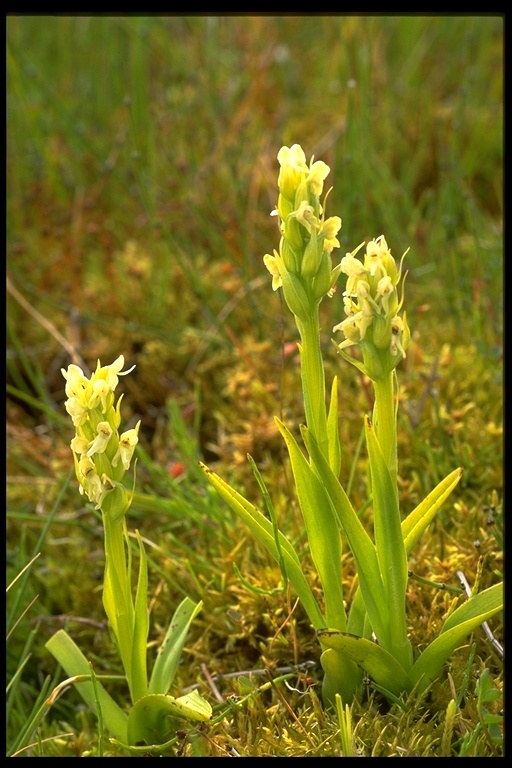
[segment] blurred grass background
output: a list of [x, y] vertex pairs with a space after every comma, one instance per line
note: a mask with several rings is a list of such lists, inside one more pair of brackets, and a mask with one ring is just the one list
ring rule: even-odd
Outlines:
[[[191, 640], [183, 685], [203, 662], [222, 672], [318, 657], [318, 649], [298, 608], [285, 630], [278, 631], [287, 611], [285, 597], [249, 593], [231, 569], [234, 560], [248, 581], [272, 593], [281, 579], [278, 570], [205, 486], [196, 464], [200, 457], [259, 501], [245, 457], [250, 451], [273, 489], [286, 533], [301, 545], [303, 534], [296, 505], [287, 501], [290, 479], [272, 416], [279, 415], [298, 425], [302, 418], [294, 325], [271, 286], [261, 258], [279, 242], [275, 221], [269, 214], [276, 204], [278, 148], [296, 143], [331, 167], [328, 214], [342, 217], [340, 257], [364, 240], [384, 233], [396, 259], [407, 249], [406, 309], [414, 340], [398, 374], [401, 387], [400, 452], [404, 510], [408, 510], [457, 464], [466, 467], [460, 494], [435, 523], [429, 547], [410, 567], [425, 577], [449, 581], [463, 562], [471, 579], [482, 550], [488, 559], [483, 580], [500, 571], [499, 519], [502, 481], [503, 146], [503, 18], [496, 16], [26, 16], [7, 17], [7, 583], [38, 553], [39, 557], [9, 591], [8, 736], [12, 752], [30, 742], [30, 714], [55, 670], [42, 645], [62, 621], [104, 670], [115, 664], [101, 608], [101, 524], [67, 480], [71, 460], [61, 367], [81, 360], [86, 367], [110, 363], [120, 354], [137, 369], [121, 382], [128, 427], [142, 418], [134, 523], [153, 545], [154, 632], [163, 631], [181, 594], [206, 601]], [[364, 457], [358, 453], [362, 412], [371, 408], [366, 385], [334, 354], [330, 330], [342, 317], [341, 290], [321, 307], [328, 375], [340, 375], [344, 473], [357, 504], [364, 504]], [[71, 692], [55, 706], [38, 732], [54, 739], [40, 754], [78, 754], [94, 740], [94, 722]], [[280, 754], [278, 744], [248, 736], [247, 723], [236, 743], [242, 753]]]

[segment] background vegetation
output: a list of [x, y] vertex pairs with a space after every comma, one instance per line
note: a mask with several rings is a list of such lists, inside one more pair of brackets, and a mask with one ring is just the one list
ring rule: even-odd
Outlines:
[[[116, 752], [98, 742], [97, 721], [70, 689], [48, 710], [43, 702], [62, 677], [43, 644], [63, 624], [95, 664], [96, 673], [119, 672], [101, 604], [102, 557], [101, 522], [70, 479], [72, 427], [64, 412], [64, 381], [59, 370], [74, 361], [90, 369], [123, 355], [137, 369], [120, 383], [129, 427], [142, 418], [136, 496], [129, 522], [143, 534], [151, 556], [152, 642], [157, 643], [182, 595], [204, 600], [204, 609], [194, 622], [178, 677], [181, 690], [197, 684], [216, 706], [217, 721], [202, 731], [185, 727], [177, 752], [186, 755], [341, 755], [342, 745], [337, 718], [319, 707], [319, 647], [293, 594], [282, 591], [279, 568], [208, 488], [196, 464], [199, 457], [259, 503], [260, 497], [245, 457], [251, 452], [271, 490], [282, 527], [299, 548], [306, 544], [283, 447], [272, 420], [276, 414], [295, 427], [303, 420], [293, 320], [272, 290], [261, 256], [277, 245], [275, 207], [279, 147], [296, 143], [331, 167], [328, 214], [342, 216], [340, 257], [364, 240], [384, 233], [396, 258], [407, 249], [406, 308], [414, 339], [399, 372], [401, 390], [399, 455], [403, 511], [409, 511], [445, 474], [462, 464], [464, 479], [410, 562], [414, 574], [458, 587], [456, 571], [461, 568], [472, 586], [480, 566], [483, 586], [501, 576], [502, 411], [503, 19], [497, 16], [234, 16], [104, 17], [10, 16], [7, 20], [7, 584], [18, 578], [8, 591], [7, 700], [7, 754], [74, 756]], [[502, 662], [482, 632], [476, 633], [424, 699], [389, 708], [371, 689], [353, 708], [353, 753], [369, 756], [500, 755]], [[371, 408], [367, 382], [336, 356], [330, 340], [332, 326], [342, 319], [341, 290], [321, 308], [328, 376], [340, 375], [344, 476], [356, 505], [365, 502], [365, 457], [360, 451], [362, 414]], [[410, 631], [416, 645], [432, 640], [454, 595], [410, 580]], [[483, 670], [488, 668], [496, 700], [485, 708], [479, 694]], [[282, 668], [309, 661], [310, 668], [271, 686]], [[452, 730], [445, 714], [451, 697], [458, 703]], [[236, 712], [227, 705], [227, 696], [249, 696]], [[349, 556], [344, 563], [348, 590], [354, 579]]]

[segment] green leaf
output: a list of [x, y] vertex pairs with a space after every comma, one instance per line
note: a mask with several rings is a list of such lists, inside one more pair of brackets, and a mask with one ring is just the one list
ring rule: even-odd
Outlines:
[[493, 615], [503, 609], [503, 583], [502, 582], [492, 586], [483, 591], [473, 595], [453, 612], [445, 621], [441, 630], [441, 634], [463, 622], [477, 618], [480, 618], [480, 623], [486, 620], [489, 615]]
[[345, 360], [356, 367], [363, 375], [370, 377], [368, 369], [364, 364], [344, 351], [344, 349], [340, 349], [338, 344], [333, 339], [333, 343], [336, 348], [337, 353], [341, 355]]
[[[236, 513], [246, 522], [253, 533], [267, 548], [278, 563], [280, 555], [274, 536], [274, 530], [271, 522], [251, 504], [208, 468], [201, 464], [209, 480]], [[299, 560], [290, 542], [279, 532], [280, 549], [286, 565], [286, 573], [295, 590], [315, 629], [326, 626], [326, 622], [321, 612], [301, 569]], [[336, 680], [332, 683], [334, 692], [339, 691], [338, 681], [342, 679], [342, 686], [341, 690], [347, 699], [352, 697], [358, 684], [358, 672], [348, 659], [342, 659], [337, 670]], [[338, 563], [338, 577], [341, 587], [341, 559]], [[339, 541], [339, 533], [335, 525], [337, 537]], [[311, 470], [313, 476], [318, 484], [318, 480]], [[329, 501], [323, 500], [329, 507]]]
[[128, 719], [128, 744], [134, 746], [151, 745], [159, 745], [169, 740], [178, 726], [177, 718], [184, 718], [196, 721], [207, 721], [211, 719], [212, 711], [210, 704], [195, 691], [177, 699], [171, 696], [160, 694], [150, 694], [139, 699], [131, 709]]
[[132, 693], [134, 701], [147, 693], [148, 689], [147, 676], [147, 643], [149, 628], [148, 606], [147, 602], [148, 584], [147, 561], [145, 550], [139, 532], [136, 531], [140, 557], [138, 578], [134, 610], [134, 618], [131, 671]]
[[493, 682], [491, 678], [489, 669], [485, 668], [481, 674], [476, 686], [475, 690], [477, 694], [479, 704], [481, 704], [494, 701], [498, 699], [502, 696], [502, 692], [500, 690], [493, 688]]
[[340, 525], [346, 536], [355, 559], [363, 599], [373, 630], [381, 641], [386, 635], [386, 624], [388, 620], [388, 614], [386, 608], [386, 599], [379, 568], [375, 547], [371, 539], [359, 519], [338, 479], [333, 473], [326, 460], [309, 430], [305, 426], [302, 430], [302, 435], [315, 469], [320, 480], [327, 492]]
[[202, 607], [202, 602], [196, 603], [186, 596], [176, 610], [173, 616], [164, 639], [158, 650], [148, 689], [150, 694], [167, 694], [173, 682], [175, 674], [191, 622], [200, 611]]
[[173, 754], [173, 748], [178, 740], [177, 736], [175, 733], [168, 741], [158, 744], [153, 744], [149, 746], [145, 744], [138, 746], [128, 744], [127, 740], [121, 741], [112, 737], [111, 741], [117, 748], [129, 752], [133, 756], [139, 756], [143, 757], [154, 756], [162, 756], [170, 754]]
[[289, 452], [298, 498], [306, 528], [311, 555], [320, 579], [324, 593], [326, 619], [327, 623], [341, 630], [346, 629], [346, 618], [343, 605], [341, 562], [342, 553], [340, 532], [326, 490], [305, 457], [292, 434], [280, 420], [275, 418], [276, 423], [286, 443]]
[[[354, 663], [344, 651], [327, 648], [321, 655], [321, 663], [324, 674], [324, 678], [322, 682], [322, 698], [325, 705], [331, 705], [335, 706], [337, 695], [346, 701], [352, 700], [361, 684], [362, 678], [362, 669]], [[353, 670], [350, 679], [350, 686], [348, 685], [347, 674], [347, 663], [352, 664]]]
[[458, 483], [463, 473], [463, 468], [458, 468], [451, 473], [443, 480], [426, 497], [401, 523], [402, 533], [405, 543], [406, 551], [410, 552], [412, 548], [417, 542], [424, 531], [433, 519], [442, 505]]
[[327, 422], [328, 449], [329, 459], [329, 464], [332, 471], [336, 478], [339, 477], [341, 462], [341, 454], [338, 419], [338, 380], [336, 375], [332, 384], [330, 401]]
[[[253, 505], [211, 470], [200, 462], [200, 465], [209, 481], [231, 508], [247, 525], [253, 534], [263, 544], [278, 563], [280, 554], [277, 549], [272, 523]], [[324, 618], [302, 571], [299, 559], [291, 543], [280, 531], [279, 538], [281, 551], [286, 567], [286, 572], [314, 628], [318, 629], [326, 625]]]
[[397, 696], [401, 693], [410, 691], [412, 687], [411, 679], [402, 665], [390, 653], [380, 646], [365, 638], [331, 629], [317, 630], [317, 636], [322, 644], [336, 651], [341, 651], [366, 671], [378, 685]]
[[[69, 677], [82, 676], [90, 677], [90, 671], [89, 662], [65, 630], [59, 630], [48, 640], [45, 646]], [[96, 679], [96, 690], [102, 713], [104, 725], [113, 736], [123, 742], [127, 740], [127, 727], [128, 717], [107, 692], [100, 682]], [[92, 682], [84, 681], [75, 683], [76, 689], [92, 712], [96, 712], [96, 696]]]
[[444, 664], [457, 647], [461, 645], [467, 636], [485, 621], [503, 609], [503, 584], [500, 583], [489, 588], [471, 598], [465, 603], [453, 612], [442, 627], [440, 635], [426, 648], [414, 664], [410, 674], [414, 684], [418, 683], [417, 692], [421, 693], [431, 682], [437, 678]]
[[212, 708], [208, 701], [201, 697], [197, 690], [192, 691], [175, 699], [174, 704], [177, 715], [189, 719], [196, 721], [207, 721], [211, 719], [212, 715]]
[[[371, 624], [360, 584], [359, 584], [350, 606], [347, 623], [347, 631], [358, 636], [370, 637], [373, 631]], [[379, 607], [383, 607], [382, 601]], [[378, 630], [382, 633], [382, 628]]]
[[281, 273], [282, 287], [285, 300], [291, 312], [304, 322], [307, 322], [311, 312], [311, 305], [309, 299], [299, 278], [296, 275], [284, 269]]

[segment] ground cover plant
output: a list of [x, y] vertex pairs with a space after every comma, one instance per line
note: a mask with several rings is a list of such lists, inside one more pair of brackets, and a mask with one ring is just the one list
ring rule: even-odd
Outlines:
[[[498, 17], [9, 17], [7, 21], [8, 147], [7, 462], [7, 755], [123, 755], [97, 708], [84, 706], [77, 687], [62, 686], [67, 676], [45, 646], [62, 629], [92, 663], [92, 685], [102, 682], [126, 713], [131, 699], [103, 610], [104, 533], [100, 509], [77, 491], [69, 444], [73, 436], [61, 370], [75, 364], [90, 376], [99, 358], [106, 365], [123, 355], [131, 374], [121, 380], [126, 431], [138, 429], [132, 503], [126, 514], [128, 532], [138, 531], [147, 559], [150, 626], [147, 647], [150, 671], [175, 610], [185, 598], [203, 606], [190, 624], [171, 692], [175, 696], [197, 692], [212, 705], [212, 718], [203, 724], [182, 720], [165, 754], [216, 756], [238, 755], [499, 756], [502, 752], [502, 615], [495, 615], [461, 642], [427, 690], [390, 700], [369, 674], [355, 699], [323, 707], [321, 650], [307, 613], [283, 579], [280, 567], [218, 495], [199, 466], [198, 459], [250, 500], [263, 504], [259, 476], [271, 490], [276, 522], [298, 553], [315, 600], [322, 606], [323, 596], [293, 488], [293, 473], [274, 414], [297, 441], [304, 418], [297, 330], [279, 290], [273, 293], [262, 257], [276, 247], [276, 150], [296, 143], [330, 167], [328, 213], [343, 218], [332, 263], [384, 232], [395, 254], [407, 249], [406, 311], [412, 337], [398, 373], [397, 490], [404, 519], [455, 467], [465, 467], [458, 484], [407, 559], [407, 636], [421, 652], [436, 638], [449, 612], [468, 604], [466, 590], [482, 593], [502, 580], [502, 20]], [[346, 275], [340, 275], [336, 293], [322, 303], [319, 341], [329, 382], [337, 375], [341, 401], [339, 473], [362, 524], [372, 525], [362, 414], [373, 414], [371, 379], [337, 355], [331, 329], [347, 318], [343, 301]], [[349, 609], [357, 593], [356, 563], [346, 548], [342, 552], [343, 596]], [[136, 534], [128, 536], [135, 573], [140, 565]]]

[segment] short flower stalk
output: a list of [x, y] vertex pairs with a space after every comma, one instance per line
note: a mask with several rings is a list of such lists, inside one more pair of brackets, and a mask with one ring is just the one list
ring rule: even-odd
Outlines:
[[[148, 631], [147, 610], [142, 611], [136, 616], [131, 584], [131, 561], [125, 516], [130, 506], [130, 494], [122, 482], [124, 474], [128, 470], [138, 439], [140, 420], [132, 430], [119, 434], [121, 397], [114, 408], [114, 392], [120, 377], [131, 371], [122, 371], [124, 359], [121, 355], [112, 365], [103, 367], [99, 365], [89, 380], [75, 364], [62, 372], [66, 382], [66, 410], [71, 417], [77, 433], [71, 443], [80, 493], [84, 494], [102, 512], [106, 558], [103, 595], [103, 602], [125, 670], [131, 697], [134, 702], [147, 693], [146, 644]], [[141, 581], [147, 581], [145, 558], [141, 551]], [[144, 645], [139, 649], [135, 647], [136, 641]]]
[[[341, 272], [347, 275], [346, 289], [343, 293], [344, 312], [348, 317], [333, 328], [333, 332], [342, 331], [345, 338], [338, 346], [338, 350], [346, 360], [356, 366], [372, 380], [375, 398], [373, 423], [378, 439], [391, 472], [395, 477], [397, 469], [396, 442], [396, 418], [397, 408], [396, 367], [406, 355], [406, 350], [410, 342], [410, 332], [405, 313], [399, 315], [404, 299], [402, 280], [400, 300], [397, 294], [402, 276], [402, 265], [407, 252], [403, 255], [398, 269], [384, 236], [367, 242], [363, 263], [356, 256], [364, 243], [341, 259]], [[343, 351], [349, 346], [356, 346], [361, 350], [362, 363]]]
[[[407, 557], [461, 478], [463, 468], [456, 468], [411, 512], [403, 517], [399, 508], [397, 446], [397, 366], [405, 358], [411, 335], [405, 311], [402, 268], [405, 254], [397, 265], [383, 234], [358, 246], [333, 267], [331, 254], [340, 244], [337, 238], [341, 225], [340, 217], [325, 218], [326, 195], [320, 200], [330, 167], [320, 161], [307, 163], [303, 149], [297, 144], [279, 150], [278, 200], [276, 210], [280, 236], [279, 249], [262, 258], [272, 277], [272, 290], [282, 289], [285, 302], [294, 316], [300, 337], [301, 375], [306, 425], [300, 428], [306, 453], [280, 419], [275, 420], [288, 448], [298, 501], [303, 515], [312, 560], [322, 586], [323, 604], [319, 604], [309, 585], [300, 557], [284, 534], [262, 512], [203, 464], [208, 480], [281, 565], [284, 580], [290, 581], [305, 609], [322, 647], [323, 695], [326, 704], [334, 707], [339, 698], [348, 703], [358, 694], [363, 675], [371, 678], [374, 686], [392, 701], [414, 689], [420, 694], [437, 678], [450, 655], [474, 629], [503, 609], [503, 584], [493, 585], [456, 608], [445, 621], [438, 637], [420, 653], [411, 646], [407, 630]], [[319, 307], [324, 298], [333, 296], [340, 274], [347, 276], [342, 298], [345, 318], [332, 329], [344, 338], [335, 344], [339, 355], [371, 379], [374, 392], [373, 418], [364, 417], [368, 464], [368, 492], [373, 512], [373, 536], [364, 528], [341, 483], [337, 377], [331, 383], [329, 408], [326, 404], [325, 372], [320, 341]], [[343, 547], [349, 545], [360, 582], [350, 606], [345, 609], [341, 560]], [[349, 347], [358, 348], [357, 357], [346, 352]]]
[[[343, 357], [364, 372], [372, 381], [374, 392], [373, 427], [382, 456], [384, 477], [378, 475], [379, 459], [374, 456], [377, 446], [368, 445], [370, 473], [374, 503], [374, 527], [375, 545], [385, 588], [386, 600], [395, 617], [387, 639], [380, 638], [381, 644], [397, 658], [402, 658], [405, 669], [410, 669], [413, 663], [412, 650], [407, 639], [407, 632], [405, 596], [407, 580], [407, 555], [401, 532], [397, 479], [397, 386], [396, 367], [405, 356], [410, 340], [410, 334], [405, 312], [399, 316], [404, 300], [403, 283], [400, 301], [398, 295], [402, 273], [403, 255], [398, 269], [385, 238], [381, 236], [367, 243], [363, 262], [355, 257], [361, 246], [341, 260], [341, 271], [348, 276], [343, 296], [344, 308], [347, 318], [333, 328], [333, 332], [343, 331], [345, 338], [337, 347]], [[349, 346], [357, 346], [361, 351], [362, 363], [343, 351]], [[388, 484], [387, 498], [380, 499], [383, 484]]]
[[[132, 706], [128, 716], [117, 704], [98, 681], [81, 683], [77, 688], [86, 702], [95, 712], [100, 705], [105, 724], [117, 743], [133, 753], [150, 747], [157, 751], [172, 742], [172, 729], [176, 717], [186, 717], [193, 720], [209, 720], [212, 707], [195, 692], [175, 699], [168, 694], [185, 640], [188, 627], [202, 606], [185, 597], [176, 611], [159, 651], [149, 680], [147, 668], [147, 645], [149, 628], [147, 559], [140, 534], [135, 531], [139, 557], [139, 566], [134, 597], [132, 587], [132, 550], [126, 520], [133, 496], [133, 482], [128, 486], [124, 481], [125, 473], [129, 470], [139, 437], [140, 421], [132, 428], [120, 433], [122, 395], [115, 404], [115, 391], [120, 377], [131, 372], [135, 366], [123, 372], [124, 357], [120, 356], [110, 365], [101, 367], [100, 361], [89, 379], [76, 364], [61, 371], [66, 381], [66, 408], [76, 430], [70, 445], [80, 492], [101, 512], [104, 532], [105, 564], [103, 587], [103, 604], [125, 674]], [[64, 630], [60, 630], [47, 642], [47, 647], [70, 677], [91, 678], [90, 664]]]

